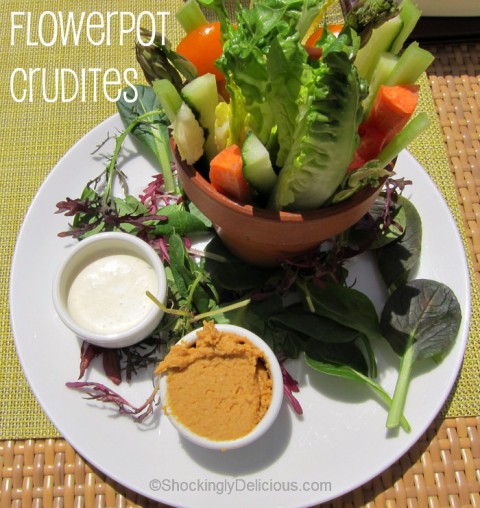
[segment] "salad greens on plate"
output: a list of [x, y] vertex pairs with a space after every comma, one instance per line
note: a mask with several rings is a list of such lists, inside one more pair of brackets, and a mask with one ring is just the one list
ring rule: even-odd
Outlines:
[[[126, 129], [115, 136], [115, 148], [100, 176], [87, 183], [81, 197], [57, 203], [58, 210], [74, 218], [69, 229], [59, 234], [81, 239], [104, 230], [122, 231], [142, 238], [157, 250], [167, 269], [169, 296], [164, 318], [154, 335], [134, 347], [108, 351], [85, 343], [81, 350], [80, 379], [95, 356], [102, 355], [106, 374], [116, 384], [159, 361], [171, 345], [205, 319], [237, 324], [251, 330], [266, 340], [282, 360], [285, 395], [296, 412], [303, 411], [295, 395], [299, 386], [286, 370], [284, 359], [304, 358], [309, 368], [364, 385], [388, 409], [388, 428], [411, 429], [403, 410], [414, 362], [430, 358], [438, 362], [447, 354], [458, 333], [462, 313], [453, 291], [439, 282], [414, 278], [421, 254], [422, 224], [414, 205], [400, 194], [411, 183], [386, 172], [385, 166], [423, 130], [429, 121], [424, 113], [414, 115], [419, 89], [414, 83], [431, 62], [431, 55], [414, 43], [401, 51], [420, 14], [411, 0], [341, 1], [345, 22], [336, 35], [323, 20], [330, 3], [310, 0], [257, 0], [248, 7], [237, 6], [232, 18], [222, 0], [199, 0], [217, 14], [217, 36], [222, 38], [221, 54], [213, 59], [220, 72], [196, 74], [200, 64], [194, 53], [191, 60], [157, 41], [148, 48], [137, 48], [137, 58], [148, 82], [120, 99], [117, 106]], [[364, 186], [377, 185], [381, 178], [388, 177], [381, 194], [371, 211], [350, 229], [323, 244], [313, 252], [270, 269], [251, 266], [231, 255], [213, 231], [211, 222], [183, 194], [176, 177], [171, 137], [182, 157], [197, 167], [229, 197], [278, 210], [309, 210], [347, 199]], [[158, 162], [159, 172], [139, 196], [131, 196], [118, 159], [125, 137], [132, 134]], [[348, 284], [348, 260], [367, 251], [373, 252], [388, 295], [381, 317], [367, 296]], [[144, 405], [137, 409], [103, 384], [79, 381], [67, 385], [87, 392], [95, 399], [116, 404], [121, 411], [143, 421], [154, 409], [158, 385]], [[377, 379], [376, 346], [385, 340], [399, 357], [400, 378], [393, 396], [388, 394]], [[188, 0], [178, 14], [188, 36], [208, 24], [198, 3]], [[206, 233], [212, 238], [203, 250], [195, 249], [195, 240]], [[124, 197], [112, 194], [115, 179], [123, 185]]]

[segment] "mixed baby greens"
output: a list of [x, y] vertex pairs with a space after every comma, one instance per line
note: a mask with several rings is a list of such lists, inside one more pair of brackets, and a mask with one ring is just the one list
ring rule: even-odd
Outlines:
[[[86, 346], [82, 347], [81, 377], [94, 357], [102, 353], [106, 374], [116, 383], [121, 381], [123, 370], [129, 380], [137, 371], [159, 361], [171, 345], [206, 318], [247, 327], [267, 341], [282, 360], [304, 357], [307, 365], [317, 371], [360, 383], [370, 388], [388, 409], [387, 428], [410, 428], [403, 411], [414, 362], [429, 358], [440, 361], [449, 351], [457, 335], [461, 320], [461, 309], [452, 291], [438, 281], [414, 279], [421, 252], [422, 225], [414, 205], [400, 194], [408, 182], [390, 177], [374, 207], [359, 223], [310, 254], [271, 269], [253, 267], [232, 256], [220, 242], [209, 222], [183, 194], [178, 186], [170, 141], [169, 103], [159, 95], [156, 76], [180, 87], [193, 76], [191, 67], [173, 51], [154, 46], [146, 60], [144, 52], [136, 55], [152, 85], [141, 85], [118, 102], [118, 110], [126, 128], [115, 137], [115, 147], [103, 173], [87, 184], [80, 198], [57, 203], [58, 209], [74, 219], [69, 230], [60, 234], [81, 239], [101, 231], [121, 231], [139, 236], [156, 249], [166, 265], [169, 293], [165, 316], [155, 334], [139, 345], [112, 352]], [[219, 65], [225, 74], [231, 98], [229, 136], [254, 126], [257, 138], [266, 146], [274, 147], [282, 168], [270, 199], [282, 208], [293, 203], [316, 207], [328, 200], [345, 177], [332, 176], [332, 166], [353, 156], [356, 134], [368, 88], [358, 75], [352, 58], [371, 36], [374, 25], [398, 12], [390, 1], [362, 1], [347, 10], [346, 28], [336, 40], [326, 35], [322, 43], [323, 60], [315, 66], [308, 65], [299, 43], [320, 11], [318, 1], [259, 0], [251, 10], [241, 9], [235, 26], [229, 20], [220, 0], [202, 1], [213, 5], [222, 23], [226, 49]], [[157, 158], [161, 171], [139, 197], [129, 195], [127, 180], [117, 162], [123, 143], [131, 133]], [[348, 284], [348, 260], [367, 251], [372, 251], [389, 296], [380, 317], [368, 297]], [[142, 420], [153, 411], [157, 387], [143, 406], [136, 408], [102, 384], [79, 382], [68, 385], [88, 391], [93, 398], [117, 404], [121, 411]], [[376, 354], [377, 345], [386, 340], [400, 359], [400, 372], [393, 399], [379, 383]], [[299, 388], [284, 368], [285, 393], [298, 413], [302, 409], [293, 394]], [[200, 255], [191, 245], [198, 234], [209, 233], [213, 238]], [[125, 197], [113, 196], [113, 182], [118, 179], [123, 185]], [[374, 163], [368, 176], [383, 174], [383, 166]], [[310, 179], [320, 171], [326, 176], [318, 185]], [[351, 85], [347, 94], [340, 84], [347, 82]], [[338, 92], [329, 100], [333, 85]], [[307, 121], [297, 122], [299, 115]]]

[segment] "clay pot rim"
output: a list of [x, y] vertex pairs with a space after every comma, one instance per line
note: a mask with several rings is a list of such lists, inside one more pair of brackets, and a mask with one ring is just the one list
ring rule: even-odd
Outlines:
[[[255, 217], [264, 220], [275, 222], [281, 221], [287, 223], [293, 223], [317, 220], [337, 215], [358, 205], [367, 199], [379, 190], [387, 180], [388, 176], [381, 177], [378, 185], [374, 187], [369, 186], [359, 190], [354, 195], [342, 202], [314, 210], [302, 211], [301, 212], [275, 211], [262, 208], [249, 204], [240, 204], [214, 189], [210, 182], [193, 166], [186, 163], [178, 157], [177, 162], [187, 177], [203, 192], [211, 199], [232, 212], [237, 213], [245, 217]], [[394, 167], [395, 159], [388, 166]]]

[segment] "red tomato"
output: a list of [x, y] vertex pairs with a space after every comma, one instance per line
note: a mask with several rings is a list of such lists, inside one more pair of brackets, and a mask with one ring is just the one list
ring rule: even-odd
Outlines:
[[180, 54], [192, 62], [195, 66], [199, 75], [210, 73], [214, 74], [219, 82], [224, 79], [223, 75], [214, 65], [215, 60], [219, 58], [223, 51], [221, 40], [220, 26], [220, 22], [213, 22], [197, 28], [188, 33], [180, 42], [176, 50]]
[[[315, 45], [318, 40], [323, 34], [323, 27], [320, 27], [310, 35], [305, 44], [305, 47], [310, 57], [317, 59], [321, 57], [321, 48], [316, 48]], [[340, 24], [328, 24], [328, 31], [337, 37], [340, 33], [344, 26]]]

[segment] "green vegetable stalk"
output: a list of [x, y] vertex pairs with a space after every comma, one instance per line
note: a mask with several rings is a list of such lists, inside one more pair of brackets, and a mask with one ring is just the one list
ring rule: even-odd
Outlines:
[[400, 369], [391, 407], [388, 414], [387, 427], [394, 428], [399, 425], [407, 396], [413, 367], [416, 362], [430, 358], [438, 362], [449, 352], [457, 336], [461, 321], [461, 308], [452, 290], [440, 282], [424, 279], [418, 279], [407, 283], [396, 290], [390, 297], [386, 303], [381, 318], [381, 326], [384, 336], [394, 350], [401, 358]]

